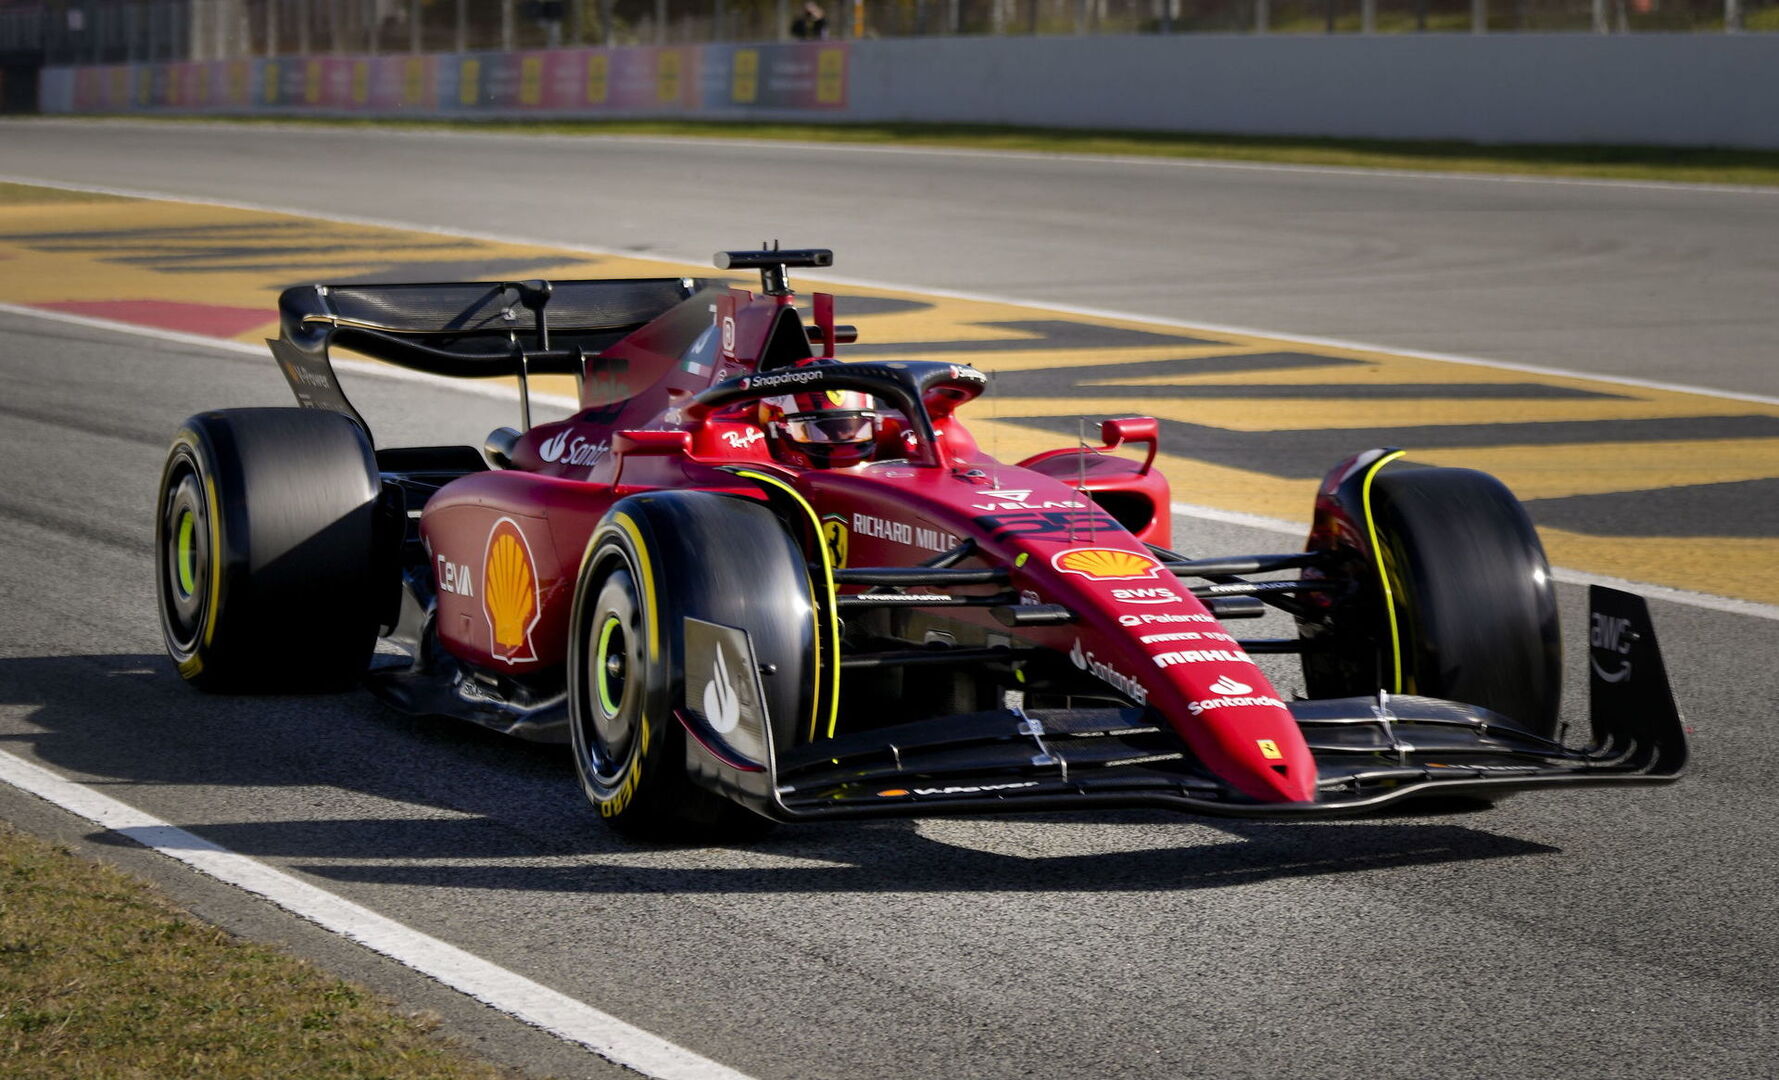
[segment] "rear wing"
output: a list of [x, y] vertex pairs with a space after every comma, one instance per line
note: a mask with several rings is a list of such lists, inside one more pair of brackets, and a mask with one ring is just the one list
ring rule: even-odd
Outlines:
[[267, 342], [301, 406], [343, 413], [365, 429], [364, 421], [347, 399], [332, 369], [331, 350], [337, 346], [411, 369], [448, 377], [519, 377], [523, 404], [530, 374], [584, 375], [604, 350], [714, 284], [702, 278], [670, 278], [451, 283], [312, 285], [288, 289], [279, 297], [281, 337]]

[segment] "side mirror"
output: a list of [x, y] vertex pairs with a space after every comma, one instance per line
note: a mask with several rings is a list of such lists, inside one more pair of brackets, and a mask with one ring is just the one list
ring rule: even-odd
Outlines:
[[1101, 423], [1100, 436], [1104, 445], [1102, 449], [1109, 451], [1128, 443], [1148, 443], [1148, 451], [1140, 473], [1145, 474], [1149, 472], [1158, 453], [1159, 423], [1154, 417], [1128, 417], [1108, 419]]

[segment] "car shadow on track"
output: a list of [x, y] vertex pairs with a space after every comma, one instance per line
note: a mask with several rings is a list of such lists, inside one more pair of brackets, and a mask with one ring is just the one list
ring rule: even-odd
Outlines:
[[[54, 769], [110, 787], [121, 798], [233, 850], [274, 860], [322, 878], [345, 882], [574, 893], [638, 893], [1178, 891], [1350, 872], [1552, 853], [1558, 849], [1446, 820], [1397, 819], [1292, 824], [1215, 821], [1149, 811], [1026, 814], [997, 819], [1019, 829], [1065, 827], [1069, 834], [1010, 854], [947, 842], [910, 820], [787, 826], [749, 849], [717, 854], [632, 844], [606, 831], [585, 805], [564, 748], [522, 743], [461, 723], [410, 718], [384, 709], [364, 693], [305, 697], [228, 697], [196, 693], [183, 684], [161, 655], [0, 659], [0, 747], [23, 749]], [[985, 821], [976, 832], [992, 837], [1001, 826]], [[1142, 851], [1122, 841], [1141, 832]], [[211, 799], [207, 786], [234, 794]]]

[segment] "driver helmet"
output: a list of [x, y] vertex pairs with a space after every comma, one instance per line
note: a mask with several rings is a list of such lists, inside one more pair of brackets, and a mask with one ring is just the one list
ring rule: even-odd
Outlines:
[[871, 396], [860, 392], [831, 390], [762, 398], [760, 419], [771, 440], [775, 455], [788, 463], [823, 468], [844, 467], [869, 461], [873, 455], [878, 431], [878, 414]]

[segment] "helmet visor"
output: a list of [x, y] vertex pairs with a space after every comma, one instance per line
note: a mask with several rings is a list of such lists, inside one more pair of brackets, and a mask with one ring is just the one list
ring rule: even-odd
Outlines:
[[875, 436], [876, 416], [875, 412], [859, 411], [828, 412], [792, 414], [785, 417], [783, 422], [786, 436], [796, 442], [815, 445], [849, 444], [873, 440]]

